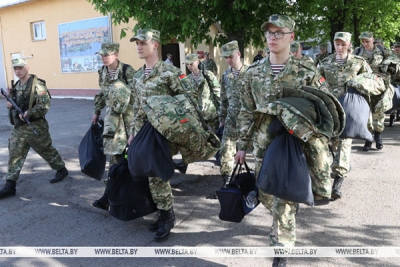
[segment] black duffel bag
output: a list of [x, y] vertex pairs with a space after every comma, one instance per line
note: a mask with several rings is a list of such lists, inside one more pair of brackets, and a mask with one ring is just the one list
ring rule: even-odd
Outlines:
[[258, 206], [259, 202], [258, 197], [258, 190], [256, 186], [256, 182], [254, 173], [250, 172], [250, 170], [246, 163], [244, 163], [246, 170], [245, 172], [241, 172], [241, 166], [238, 162], [235, 167], [232, 174], [232, 179], [228, 185], [224, 186], [216, 191], [220, 205], [220, 211], [219, 216], [220, 220], [232, 222], [241, 222], [245, 215], [249, 213]]
[[102, 135], [104, 123], [101, 119], [98, 123], [92, 124], [90, 128], [85, 135], [79, 145], [78, 151], [81, 170], [83, 173], [97, 180], [101, 180], [103, 176], [105, 171], [106, 161], [106, 157], [103, 152], [103, 140]]
[[158, 210], [153, 200], [150, 192], [148, 180], [136, 181], [132, 179], [128, 166], [128, 162], [126, 158], [122, 158], [118, 163], [111, 166], [109, 172], [109, 178], [107, 186], [108, 192], [108, 196], [110, 207], [110, 215], [124, 221], [132, 220], [149, 214]]

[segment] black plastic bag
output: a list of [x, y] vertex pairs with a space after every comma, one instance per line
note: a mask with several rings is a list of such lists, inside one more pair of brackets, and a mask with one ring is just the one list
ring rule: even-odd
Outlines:
[[158, 210], [153, 200], [150, 192], [148, 180], [138, 181], [133, 180], [129, 171], [127, 159], [123, 158], [118, 163], [111, 166], [109, 173], [110, 178], [107, 185], [107, 191], [110, 207], [110, 215], [124, 221], [132, 220], [149, 214]]
[[170, 180], [174, 173], [174, 164], [167, 139], [163, 136], [147, 121], [144, 126], [139, 131], [130, 145], [128, 151], [128, 165], [131, 174], [135, 180], [140, 180], [140, 177], [151, 177], [159, 177], [164, 181]]
[[105, 171], [106, 161], [106, 157], [103, 152], [103, 140], [102, 135], [104, 122], [101, 120], [96, 124], [92, 124], [90, 128], [85, 135], [79, 145], [78, 150], [80, 166], [83, 173], [97, 180], [101, 180], [103, 176]]
[[340, 137], [341, 139], [348, 138], [366, 140], [372, 142], [373, 138], [371, 133], [367, 128], [370, 111], [370, 107], [365, 99], [356, 89], [352, 88], [348, 88], [345, 94], [339, 98], [339, 101], [343, 107], [346, 115], [346, 124], [344, 129]]
[[218, 189], [216, 193], [218, 197], [220, 204], [220, 211], [219, 216], [220, 220], [234, 222], [241, 222], [245, 215], [249, 213], [257, 207], [259, 203], [258, 198], [258, 189], [256, 186], [256, 182], [255, 178], [254, 173], [251, 172], [246, 163], [244, 163], [247, 172], [240, 172], [242, 165], [237, 164], [234, 169], [232, 175], [232, 179], [230, 183], [225, 187]]
[[269, 128], [270, 132], [278, 134], [269, 146], [264, 155], [260, 172], [258, 176], [257, 183], [258, 188], [269, 194], [285, 200], [306, 204], [312, 206], [314, 205], [314, 200], [312, 191], [311, 180], [305, 155], [301, 147], [300, 140], [289, 134], [286, 130], [282, 131], [285, 128], [280, 127], [277, 119], [272, 125], [275, 129]]

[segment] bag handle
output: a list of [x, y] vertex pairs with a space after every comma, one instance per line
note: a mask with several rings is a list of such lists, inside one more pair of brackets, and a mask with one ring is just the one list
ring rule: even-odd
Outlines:
[[[234, 181], [234, 178], [237, 176], [235, 175], [237, 170], [238, 169], [237, 175], [240, 174], [240, 169], [241, 171], [242, 164], [241, 164], [238, 162], [234, 168], [233, 173], [232, 171], [231, 179], [230, 183]], [[248, 174], [251, 174], [250, 169], [245, 161], [243, 165], [245, 166], [245, 167]], [[239, 165], [239, 170], [238, 168]]]

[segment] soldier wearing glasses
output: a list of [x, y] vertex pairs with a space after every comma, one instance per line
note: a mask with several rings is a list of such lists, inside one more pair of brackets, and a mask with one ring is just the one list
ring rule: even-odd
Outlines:
[[[290, 17], [283, 15], [273, 15], [261, 27], [267, 40], [270, 54], [265, 60], [259, 61], [250, 66], [244, 76], [240, 95], [241, 107], [237, 121], [240, 137], [238, 143], [238, 151], [234, 160], [241, 163], [245, 161], [246, 152], [249, 142], [252, 142], [254, 148], [253, 153], [255, 160], [255, 166], [256, 178], [260, 170], [264, 154], [274, 138], [268, 131], [269, 126], [276, 117], [266, 114], [255, 117], [255, 111], [282, 97], [282, 90], [285, 86], [297, 88], [303, 85], [313, 86], [318, 88], [326, 86], [322, 78], [316, 70], [313, 63], [302, 62], [290, 53], [290, 45], [294, 38], [295, 23]], [[297, 203], [278, 198], [259, 190], [259, 199], [273, 214], [273, 224], [269, 233], [269, 239], [272, 246], [289, 247], [294, 246], [296, 238], [295, 227]], [[313, 143], [318, 151], [313, 151], [305, 146], [304, 151], [308, 159], [314, 161], [310, 164], [310, 172], [313, 182], [314, 194], [320, 197], [329, 198], [331, 194], [330, 169], [328, 150], [328, 138], [324, 136], [319, 138], [313, 137], [308, 141]], [[286, 258], [276, 257], [272, 266], [286, 266]], [[259, 121], [253, 124], [255, 120]]]

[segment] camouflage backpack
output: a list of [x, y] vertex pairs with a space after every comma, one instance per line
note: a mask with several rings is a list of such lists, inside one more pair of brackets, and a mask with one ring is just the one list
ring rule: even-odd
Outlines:
[[220, 148], [220, 142], [218, 138], [212, 131], [208, 130], [204, 120], [190, 98], [185, 94], [181, 94], [176, 96], [164, 95], [157, 95], [146, 98], [146, 103], [143, 108], [147, 115], [147, 119], [154, 127], [158, 131], [171, 143], [178, 147], [183, 159], [187, 164], [199, 160], [204, 160], [213, 156]]
[[105, 121], [104, 126], [103, 136], [114, 137], [120, 122], [123, 118], [123, 114], [127, 109], [130, 103], [131, 91], [129, 87], [125, 83], [120, 81], [116, 81], [110, 89], [108, 96], [108, 100], [107, 107], [104, 120]]

